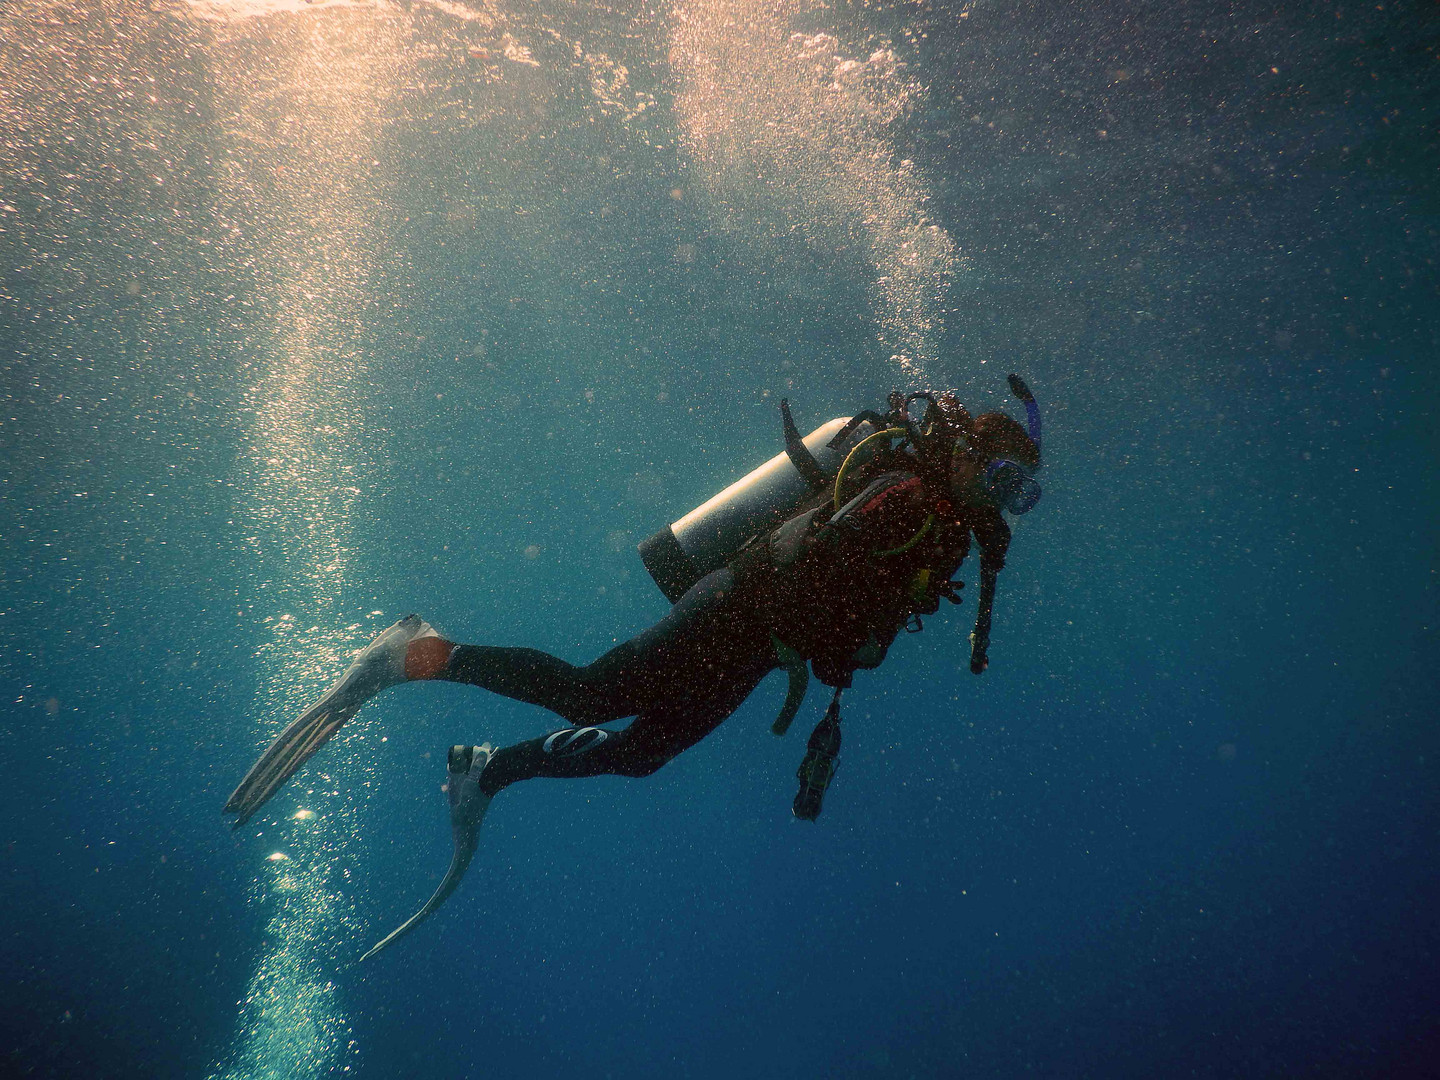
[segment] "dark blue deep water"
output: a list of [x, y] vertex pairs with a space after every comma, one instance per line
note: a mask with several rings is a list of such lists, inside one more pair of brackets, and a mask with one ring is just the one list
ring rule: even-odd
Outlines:
[[[1021, 2], [328, 0], [5, 0], [0, 28], [0, 1075], [46, 1077], [1223, 1077], [1440, 1076], [1440, 871], [1437, 859], [1440, 294], [1440, 16], [1432, 3]], [[955, 386], [974, 408], [1003, 406], [1009, 370], [1024, 372], [1046, 411], [1045, 500], [1016, 526], [986, 675], [967, 671], [970, 605], [930, 621], [848, 694], [843, 766], [816, 825], [791, 819], [794, 776], [819, 693], [784, 741], [767, 731], [783, 687], [774, 675], [726, 725], [651, 778], [525, 783], [495, 800], [466, 887], [408, 940], [361, 968], [357, 956], [427, 897], [448, 859], [443, 751], [450, 743], [528, 739], [555, 726], [544, 713], [454, 685], [402, 687], [371, 704], [248, 826], [232, 834], [218, 811], [259, 751], [377, 629], [414, 610], [459, 640], [534, 646], [586, 661], [664, 613], [633, 546], [778, 450], [781, 395], [806, 425], [880, 404], [890, 388]]]

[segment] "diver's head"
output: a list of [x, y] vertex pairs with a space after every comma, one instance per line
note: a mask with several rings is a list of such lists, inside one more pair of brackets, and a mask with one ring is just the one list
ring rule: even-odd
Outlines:
[[1033, 507], [1040, 497], [1040, 487], [1031, 474], [1040, 466], [1040, 449], [1021, 424], [1006, 414], [993, 412], [984, 414], [975, 419], [967, 445], [957, 445], [951, 467], [951, 489], [953, 497], [962, 505], [987, 506], [1017, 514], [1023, 514]]
[[1007, 459], [1015, 462], [1031, 472], [1039, 468], [1040, 462], [1040, 451], [1023, 426], [1010, 416], [999, 412], [984, 413], [975, 420], [973, 430], [973, 449], [986, 459]]

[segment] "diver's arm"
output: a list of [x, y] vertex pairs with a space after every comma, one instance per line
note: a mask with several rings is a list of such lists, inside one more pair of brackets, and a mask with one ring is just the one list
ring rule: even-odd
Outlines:
[[988, 651], [994, 599], [998, 573], [982, 562], [980, 588], [975, 627], [971, 635], [972, 654], [969, 667], [972, 673], [978, 675], [984, 672], [988, 666]]
[[971, 637], [972, 652], [970, 666], [972, 673], [978, 675], [984, 672], [988, 666], [988, 653], [994, 601], [998, 574], [1005, 564], [1005, 557], [1011, 537], [1010, 529], [998, 512], [994, 512], [993, 516], [976, 524], [973, 530], [980, 549], [980, 586], [975, 627]]

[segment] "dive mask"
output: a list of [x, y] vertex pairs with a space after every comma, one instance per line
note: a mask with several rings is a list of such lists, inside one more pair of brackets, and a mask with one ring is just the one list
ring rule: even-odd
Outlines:
[[1041, 485], [1017, 463], [1008, 459], [993, 459], [985, 464], [982, 481], [987, 494], [1000, 508], [1016, 515], [1027, 513], [1038, 503], [1042, 493]]

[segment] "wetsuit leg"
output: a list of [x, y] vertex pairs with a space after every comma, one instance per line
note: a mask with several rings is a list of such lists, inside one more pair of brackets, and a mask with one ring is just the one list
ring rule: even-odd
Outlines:
[[729, 668], [717, 683], [715, 671], [703, 673], [702, 679], [711, 680], [702, 693], [679, 695], [642, 712], [626, 729], [618, 732], [592, 726], [566, 728], [542, 737], [496, 750], [480, 779], [480, 788], [489, 796], [517, 781], [538, 777], [575, 778], [610, 774], [637, 777], [649, 776], [668, 761], [704, 738], [738, 708], [773, 667], [773, 662], [761, 659], [748, 665]]
[[447, 667], [435, 677], [478, 686], [510, 698], [545, 707], [574, 724], [595, 724], [635, 715], [683, 689], [688, 681], [705, 677], [692, 666], [747, 659], [751, 654], [772, 652], [768, 635], [736, 592], [732, 572], [722, 568], [703, 579], [689, 590], [659, 622], [585, 666], [577, 666], [538, 650], [459, 644], [452, 650]]
[[[638, 705], [632, 706], [629, 680], [621, 678], [600, 678], [596, 671], [599, 661], [585, 667], [577, 666], [540, 650], [460, 644], [455, 646], [446, 669], [435, 677], [480, 687], [503, 696], [545, 708], [576, 724], [602, 723], [637, 713]], [[602, 659], [614, 659], [631, 651], [630, 642], [625, 642], [608, 653]]]
[[[463, 682], [546, 708], [579, 726], [500, 750], [485, 771], [496, 789], [528, 776], [645, 775], [703, 737], [738, 707], [776, 662], [768, 633], [756, 619], [753, 606], [737, 593], [732, 572], [726, 568], [712, 573], [688, 591], [661, 621], [582, 668], [537, 650], [456, 645], [440, 678]], [[638, 717], [624, 732], [605, 731], [590, 726], [627, 716]]]

